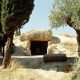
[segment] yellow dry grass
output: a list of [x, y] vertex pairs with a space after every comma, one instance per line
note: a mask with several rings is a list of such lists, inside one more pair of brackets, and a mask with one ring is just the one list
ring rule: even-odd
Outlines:
[[78, 44], [73, 42], [64, 42], [60, 44], [69, 51], [74, 54], [77, 52]]
[[66, 34], [59, 34], [62, 35], [65, 37], [71, 38], [75, 38], [77, 37], [72, 35]]
[[2, 75], [0, 75], [0, 80], [71, 80], [74, 75], [73, 76], [73, 72], [66, 73], [62, 72], [50, 71], [39, 70], [35, 70], [31, 69], [33, 70], [29, 69], [18, 69], [15, 71], [6, 70], [2, 72]]
[[38, 68], [36, 69], [32, 69], [25, 67], [27, 68], [23, 68], [17, 60], [12, 60], [11, 64], [11, 68], [4, 69], [0, 69], [0, 80], [71, 80], [74, 75], [74, 70], [71, 69], [71, 65], [65, 66], [66, 71], [65, 69], [64, 73], [63, 71], [57, 71], [56, 67], [57, 68], [59, 67], [57, 66], [61, 67], [61, 69], [62, 69], [65, 67], [62, 67], [61, 66], [64, 64], [62, 62], [62, 65], [54, 63], [43, 64], [42, 67], [42, 69]]

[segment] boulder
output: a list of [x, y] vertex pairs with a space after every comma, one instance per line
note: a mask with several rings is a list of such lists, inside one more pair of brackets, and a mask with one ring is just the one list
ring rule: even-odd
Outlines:
[[47, 49], [47, 54], [51, 54], [55, 53], [55, 50], [57, 46], [53, 44], [51, 45], [49, 45]]

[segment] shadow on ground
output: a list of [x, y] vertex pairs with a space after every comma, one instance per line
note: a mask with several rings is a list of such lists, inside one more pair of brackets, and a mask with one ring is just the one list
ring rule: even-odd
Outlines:
[[23, 56], [28, 55], [27, 52], [28, 51], [24, 48], [20, 46], [15, 46], [15, 50], [12, 55], [13, 56]]
[[[72, 67], [74, 64], [76, 60], [77, 62], [78, 58], [76, 57], [69, 57], [68, 56], [67, 61], [63, 62], [49, 62], [45, 63], [43, 60], [43, 56], [41, 55], [37, 55], [39, 56], [17, 56], [13, 57], [13, 56], [11, 57], [15, 60], [16, 58], [17, 62], [21, 63], [20, 64], [23, 68], [36, 69], [40, 69], [48, 71], [50, 70], [54, 70], [62, 72], [67, 72], [72, 71]], [[0, 58], [0, 67], [2, 63], [2, 58]]]
[[73, 70], [72, 67], [76, 60], [78, 60], [78, 58], [74, 57], [70, 57], [66, 60], [68, 61], [62, 62], [50, 62], [46, 63], [43, 61], [43, 57], [35, 56], [31, 56], [29, 57], [30, 56], [23, 58], [16, 58], [16, 59], [23, 67], [24, 68], [36, 69], [40, 69], [48, 71], [51, 70], [56, 70], [58, 73], [58, 71], [63, 72], [68, 72]]

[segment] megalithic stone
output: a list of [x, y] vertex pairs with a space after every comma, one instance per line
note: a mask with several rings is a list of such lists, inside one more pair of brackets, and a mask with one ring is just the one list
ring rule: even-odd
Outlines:
[[43, 61], [46, 62], [60, 62], [63, 61], [61, 62], [67, 61], [67, 59], [66, 54], [45, 54], [43, 57]]

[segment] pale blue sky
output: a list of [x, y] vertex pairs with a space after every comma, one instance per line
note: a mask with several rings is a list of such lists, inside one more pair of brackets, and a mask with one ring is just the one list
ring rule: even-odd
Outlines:
[[[38, 30], [45, 29], [49, 29], [50, 28], [49, 19], [49, 15], [52, 13], [50, 12], [52, 8], [52, 0], [35, 0], [34, 4], [35, 2], [35, 6], [31, 16], [30, 15], [30, 19], [29, 22], [25, 24], [23, 28], [21, 30], [22, 33], [28, 32], [28, 31], [37, 29]], [[71, 28], [69, 27], [63, 27], [65, 28], [61, 27], [57, 29], [52, 29], [54, 35], [55, 34], [61, 34], [65, 33], [69, 34], [73, 35], [71, 34], [76, 35], [75, 31]]]

